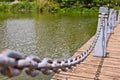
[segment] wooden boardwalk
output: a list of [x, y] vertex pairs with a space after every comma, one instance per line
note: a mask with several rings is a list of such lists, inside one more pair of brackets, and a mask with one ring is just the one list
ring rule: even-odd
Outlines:
[[[85, 61], [73, 68], [73, 69], [66, 72], [62, 72], [58, 74], [55, 74], [51, 80], [120, 80], [120, 24], [118, 24], [116, 28], [114, 30], [114, 34], [108, 36], [110, 37], [108, 41], [107, 48], [107, 57], [105, 58], [95, 57], [94, 58], [93, 53], [92, 51], [88, 57], [87, 57]], [[92, 37], [85, 45], [76, 52], [74, 56], [78, 55], [80, 52], [85, 51], [87, 47], [90, 43], [92, 41]]]

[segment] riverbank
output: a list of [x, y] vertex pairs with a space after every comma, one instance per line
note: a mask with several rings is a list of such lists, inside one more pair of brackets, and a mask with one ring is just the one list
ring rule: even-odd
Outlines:
[[113, 0], [109, 1], [104, 0], [102, 1], [103, 2], [94, 0], [90, 1], [86, 0], [81, 1], [75, 0], [77, 1], [71, 0], [16, 0], [12, 2], [9, 2], [5, 0], [6, 1], [0, 1], [0, 11], [3, 12], [10, 12], [17, 13], [21, 12], [25, 13], [23, 12], [36, 13], [49, 13], [56, 14], [54, 13], [61, 14], [72, 13], [70, 14], [76, 13], [80, 14], [88, 12], [88, 13], [91, 12], [94, 14], [94, 12], [98, 12], [99, 6], [109, 6], [109, 8], [113, 8], [119, 10], [120, 8], [119, 4], [120, 5], [119, 1], [117, 2], [111, 1]]
[[23, 1], [25, 2], [21, 1], [21, 2], [16, 1], [14, 2], [0, 2], [0, 11], [3, 12], [13, 12], [14, 13], [23, 12], [38, 13], [50, 13], [54, 14], [57, 13], [61, 14], [72, 13], [70, 14], [75, 13], [80, 13], [93, 12], [91, 13], [96, 12], [98, 12], [98, 7], [94, 7], [88, 8], [78, 5], [74, 5], [69, 7], [61, 7], [58, 3], [52, 4], [54, 3], [50, 3], [46, 5], [47, 4], [41, 5], [43, 4], [38, 4], [38, 3], [34, 1], [33, 2]]
[[10, 2], [12, 3], [8, 2], [0, 2], [0, 11], [7, 12], [34, 12], [39, 10], [39, 6], [34, 2]]

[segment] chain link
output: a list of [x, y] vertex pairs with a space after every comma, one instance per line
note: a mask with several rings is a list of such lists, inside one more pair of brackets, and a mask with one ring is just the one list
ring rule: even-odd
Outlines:
[[[81, 55], [74, 57], [72, 57], [68, 59], [61, 59], [63, 60], [59, 59], [53, 60], [50, 58], [44, 58], [42, 61], [38, 56], [30, 55], [26, 57], [24, 57], [23, 53], [17, 52], [13, 50], [7, 49], [3, 50], [0, 55], [0, 73], [5, 76], [10, 77], [12, 77], [20, 75], [23, 70], [25, 71], [27, 75], [34, 77], [38, 75], [40, 73], [44, 73], [42, 74], [48, 75], [52, 73], [59, 73], [61, 71], [65, 71], [63, 72], [70, 70], [68, 69], [72, 69], [72, 67], [77, 65], [78, 64], [79, 64], [85, 60], [90, 53], [94, 48], [99, 37], [101, 32], [101, 28], [100, 26], [97, 30], [97, 31], [93, 40], [88, 47]], [[101, 21], [103, 18], [104, 17], [101, 17]]]

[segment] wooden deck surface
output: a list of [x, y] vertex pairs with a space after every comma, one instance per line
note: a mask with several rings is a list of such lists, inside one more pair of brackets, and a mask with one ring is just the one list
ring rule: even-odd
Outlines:
[[[108, 41], [107, 48], [107, 57], [105, 58], [95, 57], [93, 56], [93, 52], [90, 53], [90, 54], [85, 61], [73, 68], [73, 69], [66, 72], [62, 72], [58, 74], [55, 74], [51, 80], [120, 80], [120, 24], [118, 24], [116, 28], [114, 30], [114, 34], [110, 35], [110, 37]], [[74, 56], [78, 55], [80, 52], [84, 51], [92, 40], [92, 37], [90, 40], [77, 51]]]

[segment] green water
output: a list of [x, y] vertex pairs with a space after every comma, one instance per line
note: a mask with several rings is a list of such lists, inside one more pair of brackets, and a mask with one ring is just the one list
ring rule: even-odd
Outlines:
[[[33, 54], [39, 56], [42, 60], [44, 57], [57, 58], [68, 58], [73, 55], [74, 52], [78, 49], [94, 34], [96, 30], [97, 20], [97, 15], [63, 15], [39, 14], [14, 14], [4, 13], [0, 13], [0, 50], [7, 48], [15, 50], [23, 53], [26, 55]], [[48, 80], [53, 76], [46, 76], [42, 74], [41, 74], [34, 78], [32, 78], [23, 73], [19, 76], [14, 78], [10, 78], [9, 80]], [[8, 80], [6, 77], [2, 76], [1, 75], [1, 79], [4, 78], [6, 78], [3, 80]]]

